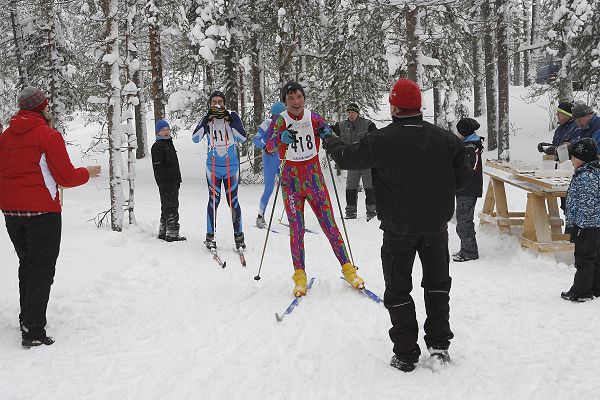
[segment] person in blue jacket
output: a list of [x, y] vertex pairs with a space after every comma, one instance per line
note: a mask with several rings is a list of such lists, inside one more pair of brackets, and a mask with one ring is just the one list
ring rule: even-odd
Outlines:
[[285, 111], [285, 106], [282, 102], [278, 101], [272, 104], [270, 117], [266, 118], [258, 128], [257, 132], [252, 141], [256, 147], [262, 149], [262, 154], [264, 181], [264, 190], [260, 200], [259, 209], [256, 224], [258, 228], [266, 228], [266, 222], [264, 217], [266, 208], [274, 188], [275, 179], [278, 174], [280, 165], [280, 160], [277, 154], [271, 154], [265, 151], [268, 127], [271, 123], [281, 112]]
[[245, 248], [241, 210], [237, 194], [239, 181], [239, 160], [235, 144], [246, 141], [246, 133], [238, 113], [228, 111], [225, 107], [225, 95], [219, 91], [214, 91], [210, 96], [208, 102], [209, 110], [194, 130], [192, 138], [195, 143], [199, 143], [205, 135], [207, 140], [206, 178], [209, 189], [209, 197], [207, 209], [207, 231], [205, 245], [211, 251], [216, 249], [215, 233], [216, 223], [216, 215], [221, 195], [221, 184], [225, 189], [225, 194], [227, 202], [231, 209], [236, 249], [242, 252]]
[[552, 143], [543, 142], [538, 144], [538, 152], [556, 156], [556, 148], [565, 143], [569, 143], [570, 144], [576, 141], [580, 138], [581, 130], [575, 121], [572, 116], [572, 111], [573, 103], [564, 101], [559, 103], [555, 113], [559, 124], [553, 136]]
[[584, 138], [588, 137], [594, 139], [594, 140], [598, 146], [600, 143], [600, 118], [595, 114], [593, 109], [588, 105], [579, 101], [574, 103], [573, 110], [573, 118], [581, 129], [581, 133], [580, 137]]
[[584, 302], [600, 296], [600, 166], [597, 155], [598, 148], [594, 140], [590, 138], [584, 138], [572, 145], [570, 152], [575, 171], [567, 192], [566, 201], [565, 224], [569, 229], [571, 242], [575, 244], [574, 254], [576, 271], [573, 284], [569, 290], [560, 294], [563, 299], [576, 302]]

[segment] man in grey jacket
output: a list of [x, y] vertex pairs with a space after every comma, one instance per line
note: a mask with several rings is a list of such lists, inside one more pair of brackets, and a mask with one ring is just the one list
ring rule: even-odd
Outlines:
[[[368, 221], [376, 216], [375, 200], [373, 192], [371, 173], [370, 169], [363, 170], [349, 170], [347, 174], [346, 187], [346, 219], [357, 219], [357, 203], [359, 184], [362, 176], [363, 185], [365, 192], [366, 199], [367, 221]], [[335, 124], [333, 128], [334, 132], [341, 138], [344, 143], [349, 144], [357, 142], [368, 133], [377, 129], [373, 122], [359, 115], [359, 106], [355, 103], [350, 103], [347, 107], [348, 119]]]

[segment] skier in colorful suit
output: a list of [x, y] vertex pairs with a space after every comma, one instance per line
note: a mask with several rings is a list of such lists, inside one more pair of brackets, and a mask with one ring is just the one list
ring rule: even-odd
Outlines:
[[215, 233], [216, 215], [221, 196], [221, 185], [224, 184], [226, 200], [232, 211], [232, 219], [234, 231], [235, 248], [242, 252], [245, 248], [241, 210], [237, 194], [239, 179], [239, 161], [235, 144], [246, 140], [246, 133], [240, 118], [237, 113], [228, 111], [225, 107], [225, 95], [219, 91], [214, 91], [209, 98], [209, 110], [195, 129], [192, 136], [193, 142], [198, 143], [206, 134], [208, 146], [206, 165], [206, 174], [209, 191], [209, 197], [207, 209], [207, 231], [205, 245], [211, 251], [216, 249]]
[[266, 208], [274, 188], [275, 179], [278, 174], [280, 165], [280, 160], [277, 154], [270, 154], [265, 150], [267, 139], [267, 132], [272, 120], [278, 116], [281, 112], [285, 111], [285, 106], [282, 102], [278, 101], [271, 106], [271, 116], [265, 119], [258, 129], [253, 141], [256, 147], [262, 149], [262, 155], [264, 179], [264, 190], [260, 200], [258, 216], [256, 222], [257, 227], [262, 228], [266, 228], [266, 222], [264, 217]]
[[335, 221], [329, 195], [320, 166], [318, 154], [320, 143], [320, 131], [331, 132], [331, 129], [320, 115], [305, 108], [305, 93], [303, 88], [298, 82], [289, 82], [282, 88], [281, 99], [285, 104], [286, 110], [273, 120], [268, 128], [266, 150], [270, 153], [278, 152], [284, 164], [281, 176], [281, 185], [285, 209], [290, 226], [290, 243], [294, 273], [292, 278], [295, 284], [293, 295], [299, 297], [306, 294], [307, 279], [305, 271], [304, 244], [304, 202], [308, 201], [330, 243], [334, 253], [342, 266], [342, 272], [345, 278], [354, 288], [361, 289], [365, 286], [363, 279], [357, 275], [355, 266], [351, 263], [342, 237]]

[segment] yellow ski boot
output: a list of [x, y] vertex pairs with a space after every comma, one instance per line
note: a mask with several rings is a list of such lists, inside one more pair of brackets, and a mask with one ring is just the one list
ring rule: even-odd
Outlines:
[[307, 291], [307, 279], [305, 271], [301, 269], [296, 269], [292, 278], [295, 282], [295, 286], [293, 290], [293, 295], [296, 297], [300, 297], [305, 295]]
[[361, 277], [357, 275], [356, 269], [352, 264], [348, 262], [342, 266], [342, 272], [347, 282], [355, 288], [360, 290], [364, 289], [364, 281]]

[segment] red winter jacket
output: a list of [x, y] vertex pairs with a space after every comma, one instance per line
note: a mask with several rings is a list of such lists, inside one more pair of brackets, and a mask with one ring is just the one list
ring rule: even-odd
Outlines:
[[63, 138], [59, 132], [49, 127], [43, 116], [37, 112], [22, 110], [10, 119], [10, 125], [0, 136], [0, 210], [5, 210], [55, 212], [61, 211], [57, 185], [65, 187], [74, 187], [86, 183], [89, 179], [89, 174], [86, 168], [75, 168], [70, 161]]

